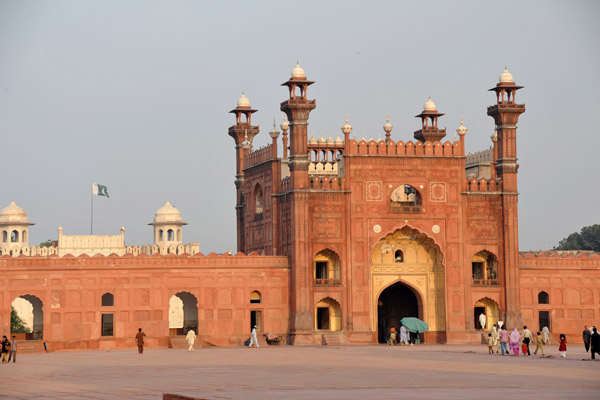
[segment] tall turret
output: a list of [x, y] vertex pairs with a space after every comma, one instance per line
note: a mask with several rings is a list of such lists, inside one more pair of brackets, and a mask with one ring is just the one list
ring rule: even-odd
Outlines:
[[414, 138], [422, 142], [430, 141], [432, 142], [439, 141], [444, 138], [447, 130], [438, 128], [438, 118], [444, 115], [443, 113], [439, 113], [434, 102], [429, 98], [428, 98], [421, 113], [414, 117], [420, 118], [422, 122], [422, 128], [419, 130], [414, 132]]
[[508, 326], [521, 326], [519, 282], [518, 212], [518, 201], [517, 174], [518, 168], [516, 146], [516, 130], [519, 117], [525, 110], [525, 105], [516, 103], [515, 99], [516, 91], [523, 87], [516, 85], [511, 75], [506, 68], [500, 76], [499, 83], [490, 90], [496, 93], [497, 101], [496, 105], [489, 106], [487, 110], [488, 115], [494, 118], [496, 131], [493, 139], [494, 143], [494, 163], [497, 176], [502, 179], [503, 190], [501, 194], [503, 218], [503, 243], [505, 315]]
[[243, 92], [241, 96], [238, 100], [236, 108], [229, 112], [236, 115], [236, 122], [234, 126], [229, 127], [228, 134], [235, 140], [236, 156], [236, 178], [235, 182], [236, 188], [236, 200], [237, 229], [238, 235], [238, 251], [243, 251], [244, 247], [244, 233], [243, 208], [245, 203], [243, 190], [244, 176], [244, 156], [251, 150], [253, 138], [259, 133], [259, 126], [252, 126], [251, 121], [251, 115], [258, 111], [251, 108], [249, 100]]
[[516, 103], [515, 98], [517, 90], [523, 88], [523, 86], [517, 86], [514, 81], [511, 73], [505, 68], [504, 72], [500, 75], [499, 83], [493, 88], [488, 90], [496, 92], [497, 104], [488, 107], [487, 114], [494, 118], [496, 127], [497, 139], [494, 143], [497, 160], [494, 160], [497, 174], [503, 181], [504, 191], [517, 192], [517, 173], [519, 165], [517, 164], [516, 135], [517, 124], [520, 114], [525, 113], [525, 105]]
[[292, 71], [290, 79], [281, 85], [289, 88], [289, 99], [281, 103], [280, 109], [285, 113], [289, 121], [290, 129], [290, 157], [289, 164], [291, 180], [293, 188], [308, 188], [308, 166], [309, 164], [307, 146], [307, 129], [309, 114], [316, 106], [316, 100], [307, 100], [307, 88], [315, 82], [307, 80], [303, 70], [298, 63]]

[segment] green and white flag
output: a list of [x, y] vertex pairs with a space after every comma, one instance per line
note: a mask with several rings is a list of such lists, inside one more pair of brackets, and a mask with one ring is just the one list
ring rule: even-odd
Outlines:
[[102, 185], [92, 182], [92, 193], [95, 195], [100, 196], [104, 196], [109, 197], [106, 186]]

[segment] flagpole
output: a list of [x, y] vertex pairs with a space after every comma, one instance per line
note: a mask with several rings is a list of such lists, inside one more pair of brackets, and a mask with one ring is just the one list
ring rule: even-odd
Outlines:
[[91, 220], [90, 235], [93, 235], [93, 196], [94, 198], [93, 191], [93, 180], [92, 183], [91, 200]]

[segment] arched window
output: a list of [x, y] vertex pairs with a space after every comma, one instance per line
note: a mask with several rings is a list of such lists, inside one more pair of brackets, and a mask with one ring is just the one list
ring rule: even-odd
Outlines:
[[167, 240], [170, 241], [174, 241], [174, 231], [171, 229], [170, 228], [167, 232]]
[[549, 296], [547, 292], [543, 291], [540, 291], [538, 295], [538, 304], [549, 304]]
[[341, 283], [340, 278], [340, 260], [338, 255], [334, 252], [328, 249], [326, 249], [317, 254], [314, 261], [314, 277], [316, 285], [338, 285]]
[[178, 229], [177, 232], [177, 241], [181, 242], [182, 240], [181, 229]]
[[162, 241], [163, 239], [163, 231], [162, 229], [158, 231], [159, 241]]
[[261, 302], [261, 293], [258, 291], [252, 291], [250, 295], [250, 303], [253, 304], [260, 304]]
[[498, 266], [497, 259], [495, 255], [485, 250], [483, 250], [474, 255], [472, 259], [472, 276], [474, 285], [490, 285], [494, 286], [499, 284], [498, 277]]
[[263, 193], [262, 189], [260, 185], [256, 185], [255, 192], [254, 190], [255, 206], [255, 214], [261, 214], [263, 211]]
[[103, 294], [101, 299], [101, 303], [103, 307], [112, 306], [114, 306], [114, 295], [108, 292], [104, 294]]
[[13, 242], [14, 243], [19, 241], [19, 232], [15, 230], [11, 232], [11, 242]]
[[7, 240], [8, 235], [7, 237], [7, 231], [3, 231], [2, 234], [2, 242], [6, 243], [8, 239]]
[[22, 233], [21, 238], [22, 242], [26, 242], [27, 240], [27, 231], [23, 230]]
[[404, 262], [404, 255], [402, 250], [396, 250], [394, 254], [394, 262], [395, 262], [399, 263]]
[[410, 185], [406, 184], [397, 187], [391, 194], [391, 203], [393, 212], [412, 213], [419, 213], [422, 202], [421, 195], [417, 189]]

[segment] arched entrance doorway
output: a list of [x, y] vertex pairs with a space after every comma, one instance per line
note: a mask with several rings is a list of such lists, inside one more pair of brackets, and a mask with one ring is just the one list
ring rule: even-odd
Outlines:
[[[381, 324], [387, 324], [388, 318], [398, 319], [409, 315], [396, 315], [399, 313], [412, 311], [410, 309], [390, 311], [382, 311], [392, 313], [381, 321], [380, 314], [380, 299], [386, 308], [385, 302], [379, 296], [405, 299], [404, 303], [414, 303], [410, 294], [402, 290], [412, 291], [418, 305], [418, 318], [426, 322], [429, 327], [429, 331], [425, 336], [426, 340], [431, 340], [441, 343], [445, 343], [446, 318], [445, 295], [445, 269], [443, 263], [443, 256], [439, 246], [432, 238], [416, 229], [406, 226], [386, 235], [375, 244], [370, 256], [370, 311], [372, 332], [377, 335], [378, 340], [382, 340], [378, 333], [383, 328]], [[397, 287], [392, 288], [397, 282], [402, 282]], [[389, 287], [390, 292], [383, 293]], [[399, 289], [402, 285], [406, 289]], [[391, 294], [396, 292], [405, 294]], [[398, 321], [392, 320], [395, 325]]]
[[318, 302], [315, 307], [315, 330], [341, 331], [341, 309], [339, 303], [335, 300], [328, 297]]
[[483, 314], [486, 316], [485, 321], [485, 325], [484, 330], [490, 330], [493, 325], [498, 323], [499, 317], [499, 308], [497, 303], [493, 300], [487, 297], [485, 297], [475, 302], [474, 307], [474, 323], [475, 329], [482, 329], [481, 324], [480, 315]]
[[22, 324], [15, 324], [15, 327], [11, 322], [11, 333], [16, 333], [25, 334], [25, 340], [43, 340], [43, 302], [36, 296], [27, 294], [17, 297], [11, 304], [12, 310], [14, 310], [19, 318], [22, 322]]
[[195, 296], [188, 292], [179, 292], [172, 296], [169, 302], [169, 335], [186, 335], [189, 330], [194, 329], [198, 334], [198, 315], [197, 300]]
[[422, 303], [418, 294], [411, 288], [401, 282], [396, 282], [382, 291], [378, 299], [378, 341], [383, 344], [388, 340], [387, 336], [390, 328], [394, 327], [399, 331], [400, 324], [400, 320], [405, 317], [414, 317], [422, 319]]

